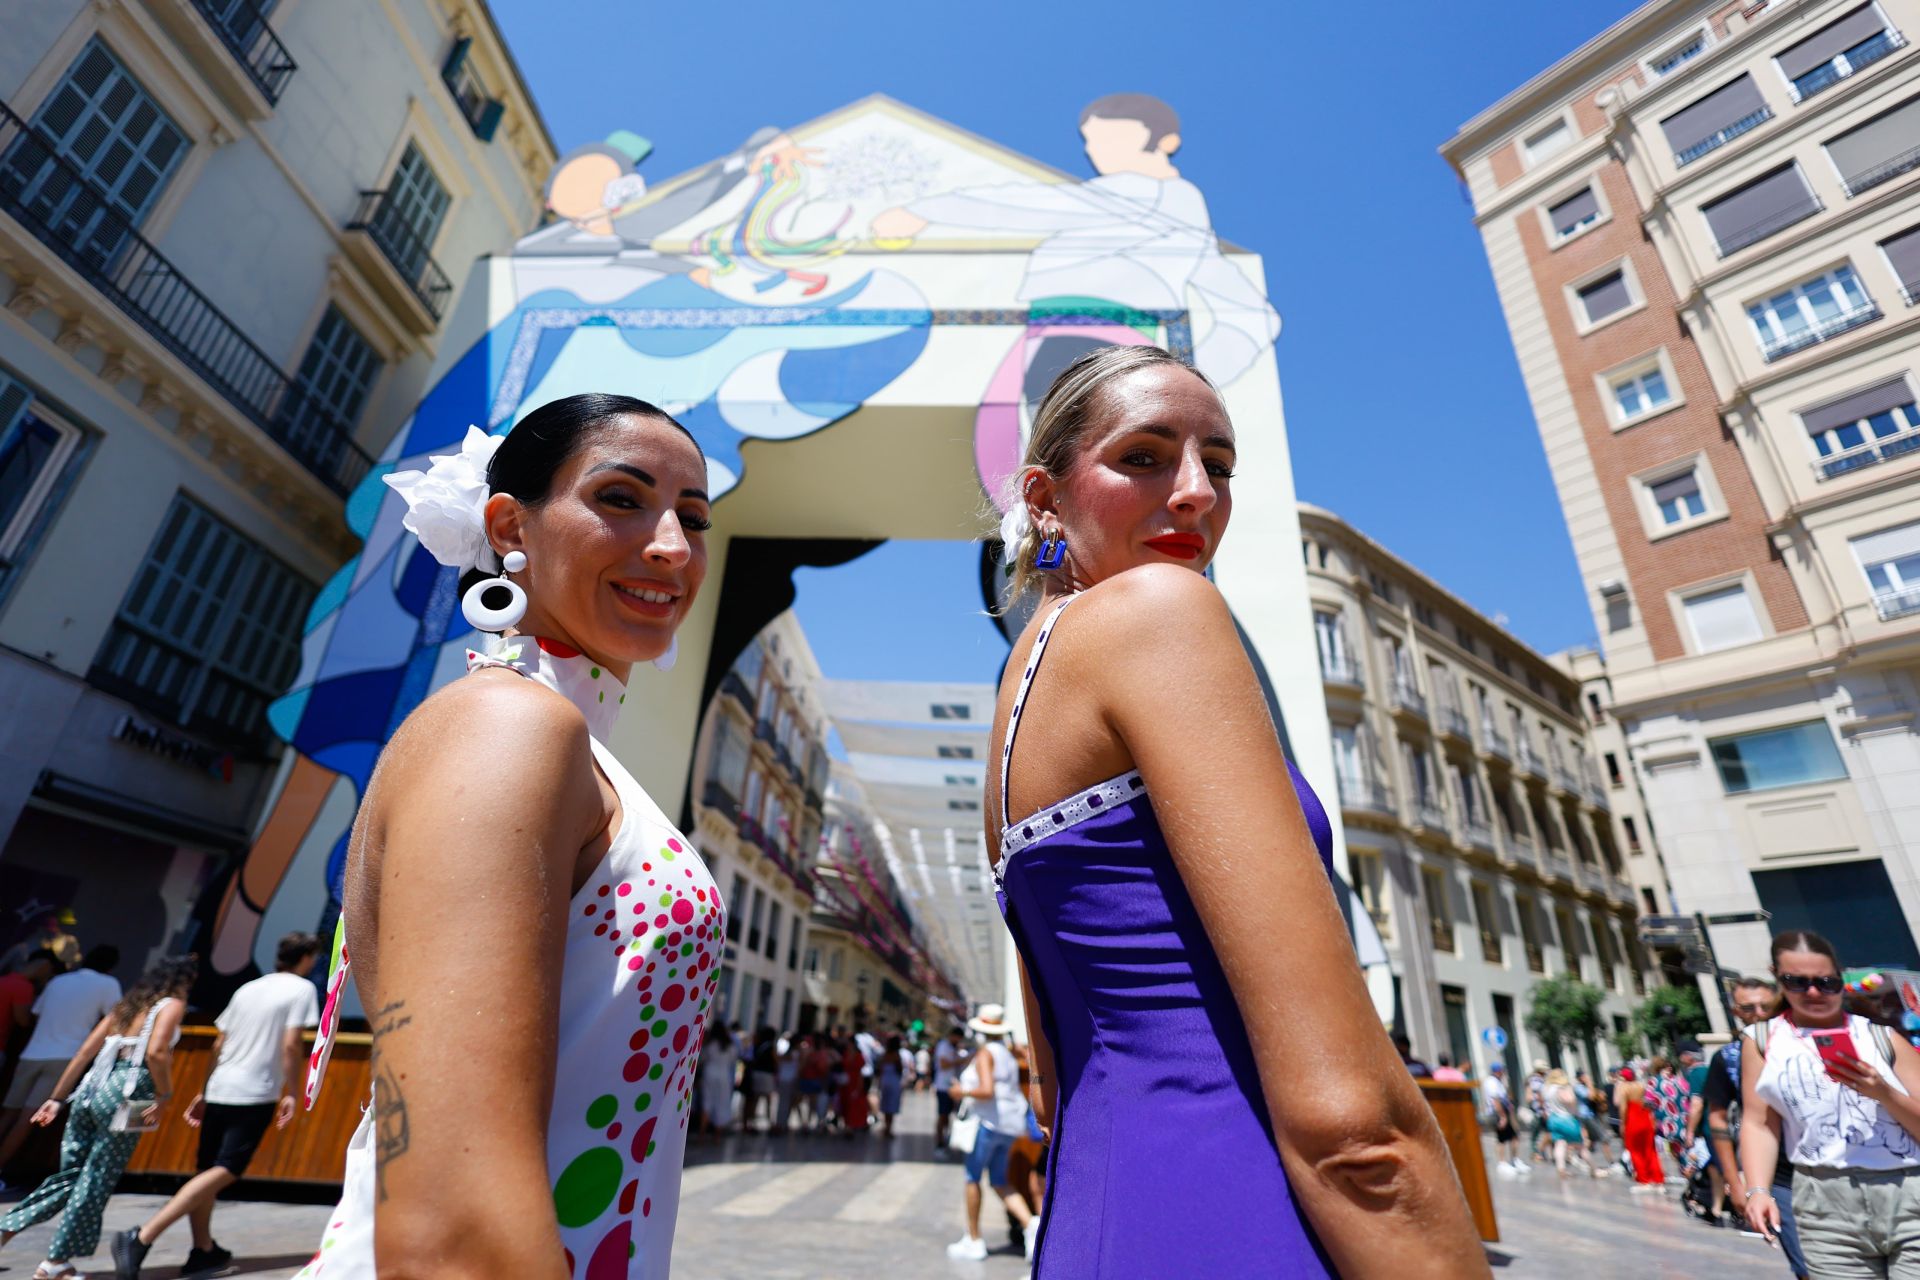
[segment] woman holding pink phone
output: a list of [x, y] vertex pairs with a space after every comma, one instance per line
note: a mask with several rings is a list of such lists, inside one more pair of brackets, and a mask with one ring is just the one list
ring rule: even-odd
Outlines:
[[1792, 1209], [1811, 1277], [1920, 1277], [1920, 1086], [1920, 1055], [1901, 1038], [1843, 1008], [1844, 981], [1834, 947], [1817, 933], [1794, 929], [1775, 936], [1770, 953], [1789, 1011], [1750, 1028], [1740, 1048], [1744, 1117], [1740, 1132], [1740, 1163], [1749, 1189], [1747, 1214], [1752, 1227], [1772, 1240], [1780, 1230], [1780, 1209], [1770, 1190], [1776, 1164], [1783, 1154], [1793, 1162]]

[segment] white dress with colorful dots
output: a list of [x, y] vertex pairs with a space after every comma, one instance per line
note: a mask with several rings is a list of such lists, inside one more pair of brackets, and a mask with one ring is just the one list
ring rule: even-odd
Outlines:
[[[553, 642], [512, 638], [490, 656], [469, 652], [469, 669], [506, 665], [566, 695], [587, 714], [594, 756], [621, 799], [622, 822], [600, 866], [572, 901], [561, 979], [554, 1099], [548, 1134], [548, 1171], [570, 1276], [577, 1280], [664, 1280], [669, 1270], [685, 1145], [703, 1028], [716, 988], [725, 917], [715, 883], [702, 860], [602, 742], [625, 697], [621, 686], [589, 660]], [[370, 1107], [349, 1144], [342, 1197], [315, 1256], [298, 1277], [374, 1277], [375, 1133]], [[345, 966], [332, 979], [315, 1066], [324, 1069]]]

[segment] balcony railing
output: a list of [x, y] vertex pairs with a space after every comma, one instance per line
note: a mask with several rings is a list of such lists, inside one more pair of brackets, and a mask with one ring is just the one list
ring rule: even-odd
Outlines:
[[1421, 800], [1415, 804], [1415, 818], [1419, 825], [1433, 831], [1444, 833], [1447, 829], [1446, 811], [1439, 805], [1429, 800]]
[[730, 669], [723, 675], [719, 685], [719, 691], [722, 695], [731, 697], [750, 713], [753, 709], [753, 695], [743, 679], [734, 671]]
[[1479, 932], [1483, 958], [1486, 962], [1498, 964], [1503, 962], [1504, 958], [1500, 934], [1482, 928]]
[[1558, 876], [1570, 883], [1576, 883], [1573, 862], [1565, 851], [1551, 845], [1547, 848], [1542, 866], [1547, 873]]
[[1528, 969], [1533, 972], [1540, 973], [1545, 973], [1544, 953], [1540, 945], [1536, 942], [1529, 941], [1524, 943], [1524, 948]]
[[1876, 612], [1881, 620], [1888, 621], [1920, 613], [1920, 587], [1912, 587], [1896, 591], [1878, 594], [1874, 598]]
[[1920, 167], [1920, 146], [1916, 146], [1858, 174], [1848, 175], [1842, 181], [1849, 197], [1855, 197], [1872, 188], [1883, 184]]
[[1675, 154], [1675, 167], [1682, 167], [1720, 147], [1772, 118], [1771, 108], [1763, 106], [1704, 139]]
[[1526, 772], [1543, 781], [1548, 779], [1548, 769], [1545, 760], [1531, 748], [1530, 744], [1523, 739], [1520, 743], [1517, 754], [1519, 766]]
[[1463, 825], [1463, 839], [1471, 847], [1490, 852], [1494, 850], [1494, 840], [1492, 828], [1485, 823], [1469, 819]]
[[1344, 774], [1337, 774], [1336, 779], [1341, 802], [1344, 807], [1366, 810], [1391, 815], [1397, 812], [1390, 793], [1384, 786], [1377, 782]]
[[346, 229], [367, 234], [436, 322], [441, 319], [453, 284], [432, 257], [427, 246], [389, 190], [361, 191], [361, 200]]
[[1583, 787], [1581, 778], [1575, 771], [1560, 763], [1556, 763], [1554, 767], [1554, 777], [1557, 784], [1562, 790], [1576, 796], [1582, 793]]
[[1429, 922], [1432, 945], [1436, 951], [1452, 954], [1456, 946], [1453, 925], [1448, 921], [1432, 917]]
[[1427, 710], [1427, 701], [1413, 682], [1402, 678], [1396, 678], [1392, 688], [1392, 700], [1396, 709], [1417, 716], [1425, 717]]
[[1506, 847], [1513, 859], [1521, 862], [1532, 863], [1537, 860], [1537, 847], [1531, 835], [1518, 832], [1509, 832], [1506, 841]]
[[1360, 667], [1351, 657], [1338, 655], [1330, 657], [1322, 657], [1320, 664], [1324, 681], [1343, 684], [1358, 688], [1364, 688], [1365, 681]]
[[372, 459], [353, 442], [348, 426], [326, 405], [304, 391], [139, 232], [134, 224], [38, 133], [0, 101], [0, 206], [336, 494], [347, 495], [369, 470]]
[[297, 65], [268, 23], [264, 14], [249, 0], [193, 0], [194, 6], [227, 46], [269, 103], [276, 103]]
[[762, 718], [756, 722], [754, 730], [755, 739], [770, 746], [774, 745], [777, 739], [773, 720], [769, 718]]
[[1463, 712], [1456, 707], [1449, 705], [1442, 708], [1440, 719], [1443, 732], [1464, 742], [1471, 743], [1473, 739], [1469, 720]]
[[1718, 255], [1723, 259], [1822, 211], [1825, 205], [1816, 197], [1809, 195], [1747, 226], [1728, 233], [1726, 237], [1717, 241]]
[[717, 780], [708, 780], [702, 793], [702, 802], [705, 807], [718, 813], [728, 821], [737, 825], [739, 821], [739, 807], [737, 799]]
[[1796, 102], [1802, 102], [1884, 58], [1904, 46], [1906, 42], [1902, 34], [1896, 31], [1884, 31], [1849, 50], [1835, 60], [1811, 71], [1791, 83], [1790, 91]]
[[1845, 333], [1881, 317], [1881, 310], [1870, 300], [1863, 304], [1835, 314], [1813, 325], [1789, 334], [1780, 335], [1763, 340], [1762, 353], [1764, 360], [1770, 362]]
[[1819, 480], [1831, 479], [1850, 472], [1872, 466], [1920, 450], [1920, 428], [1911, 428], [1889, 436], [1877, 438], [1845, 450], [1815, 459], [1814, 466]]
[[788, 747], [784, 743], [774, 742], [773, 747], [773, 752], [775, 759], [785, 770], [792, 781], [797, 785], [802, 782], [803, 776], [800, 767], [793, 757]]
[[1483, 721], [1481, 727], [1481, 746], [1488, 754], [1504, 760], [1512, 760], [1511, 750], [1508, 740], [1491, 722]]

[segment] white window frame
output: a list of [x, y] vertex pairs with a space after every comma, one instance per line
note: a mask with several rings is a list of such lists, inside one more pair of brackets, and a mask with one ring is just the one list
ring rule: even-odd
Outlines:
[[[1689, 655], [1727, 652], [1769, 639], [1774, 635], [1763, 601], [1758, 592], [1757, 581], [1748, 570], [1672, 589], [1668, 594], [1672, 614], [1679, 634], [1686, 643]], [[1685, 607], [1688, 601], [1734, 587], [1744, 590], [1759, 632], [1753, 640], [1707, 649], [1700, 647]]]
[[[1877, 436], [1867, 425], [1872, 419], [1865, 418], [1846, 423], [1817, 434], [1803, 431], [1813, 466], [1820, 468], [1852, 449], [1858, 449], [1877, 441], [1900, 440], [1912, 432], [1920, 429], [1920, 399], [1913, 406], [1903, 412], [1894, 412], [1894, 420], [1902, 429], [1893, 436]], [[1832, 452], [1821, 455], [1817, 442], [1822, 437], [1832, 435], [1849, 427], [1859, 428], [1862, 439], [1853, 445], [1845, 445], [1835, 437]], [[1839, 478], [1847, 473], [1842, 472], [1830, 478]]]
[[[1566, 283], [1563, 288], [1566, 304], [1578, 334], [1584, 337], [1643, 310], [1647, 306], [1645, 297], [1630, 259], [1621, 257]], [[1580, 294], [1581, 290], [1617, 272], [1621, 275], [1631, 301], [1625, 307], [1597, 321], [1590, 320]]]
[[[1704, 56], [1714, 48], [1715, 42], [1710, 23], [1701, 23], [1678, 38], [1667, 42], [1659, 51], [1642, 59], [1648, 85], [1662, 80]], [[1697, 41], [1701, 44], [1700, 51], [1662, 71], [1656, 67], [1656, 63], [1677, 53]]]
[[[1576, 124], [1565, 111], [1520, 137], [1517, 146], [1526, 168], [1530, 169], [1570, 150], [1579, 142], [1580, 137]], [[1563, 131], [1566, 139], [1565, 143], [1543, 154], [1536, 151], [1535, 141], [1557, 131]]]
[[[1768, 308], [1769, 319], [1777, 329], [1778, 323], [1769, 307], [1772, 299], [1783, 293], [1791, 293], [1808, 330], [1816, 329], [1822, 323], [1814, 313], [1809, 293], [1815, 286], [1825, 285], [1832, 296], [1843, 297], [1845, 292], [1838, 287], [1843, 272], [1852, 279], [1864, 301], [1862, 308], [1836, 313], [1835, 319], [1877, 309], [1877, 305], [1850, 259], [1844, 259], [1834, 265], [1802, 277], [1790, 286], [1772, 289], [1748, 302], [1742, 308], [1763, 358], [1767, 358], [1769, 335], [1754, 314], [1754, 308]], [[1828, 339], [1820, 338], [1806, 345], [1814, 346]], [[1789, 335], [1782, 329], [1777, 336], [1785, 340]], [[1796, 352], [1786, 352], [1771, 358], [1777, 359]]]
[[80, 428], [51, 410], [46, 403], [30, 395], [20, 418], [31, 416], [52, 429], [59, 438], [43, 469], [29, 488], [15, 517], [0, 533], [0, 565], [14, 561], [36, 521], [43, 512], [85, 437]]
[[[1726, 518], [1729, 514], [1706, 454], [1702, 451], [1669, 461], [1630, 477], [1636, 506], [1640, 513], [1649, 541], [1658, 541]], [[1654, 486], [1689, 472], [1693, 474], [1704, 504], [1703, 512], [1671, 524], [1666, 522], [1653, 496]]]
[[[1550, 250], [1556, 250], [1607, 224], [1612, 220], [1613, 212], [1597, 173], [1587, 175], [1586, 179], [1559, 189], [1538, 204], [1539, 215]], [[1550, 215], [1552, 207], [1579, 194], [1583, 189], [1590, 191], [1596, 202], [1596, 218], [1562, 236]]]
[[[1811, 95], [1802, 95], [1795, 82], [1780, 66], [1777, 55], [1767, 59], [1779, 76], [1788, 99], [1797, 106], [1805, 103], [1810, 96], [1814, 96], [1835, 84], [1858, 73], [1859, 69], [1849, 65], [1834, 82], [1822, 86]], [[1896, 47], [1904, 43], [1900, 29], [1890, 18], [1884, 5], [1875, 0], [1869, 5], [1881, 21], [1883, 34], [1893, 37], [1897, 42]], [[1844, 56], [1844, 51], [1824, 65], [1831, 66]]]
[[[1911, 582], [1897, 569], [1898, 559], [1866, 562], [1860, 555], [1858, 541], [1920, 522], [1905, 521], [1849, 538], [1849, 547], [1865, 581], [1870, 599], [1877, 605], [1886, 596], [1900, 596], [1912, 591], [1920, 591], [1920, 567], [1917, 567]], [[1890, 585], [1885, 591], [1875, 585], [1871, 577], [1871, 567], [1885, 566]]]
[[[1652, 352], [1611, 368], [1595, 375], [1595, 385], [1613, 430], [1618, 432], [1671, 412], [1687, 403], [1669, 351], [1663, 346]], [[1657, 369], [1669, 392], [1669, 398], [1660, 405], [1647, 408], [1634, 415], [1623, 415], [1615, 391], [1616, 385], [1630, 378], [1637, 378]]]

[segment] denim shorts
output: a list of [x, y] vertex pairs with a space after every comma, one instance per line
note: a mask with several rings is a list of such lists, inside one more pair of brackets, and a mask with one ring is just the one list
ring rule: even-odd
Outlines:
[[977, 1183], [984, 1172], [992, 1186], [998, 1187], [1007, 1185], [1009, 1152], [1018, 1134], [990, 1129], [983, 1125], [977, 1131], [974, 1145], [966, 1160], [964, 1167], [968, 1183]]

